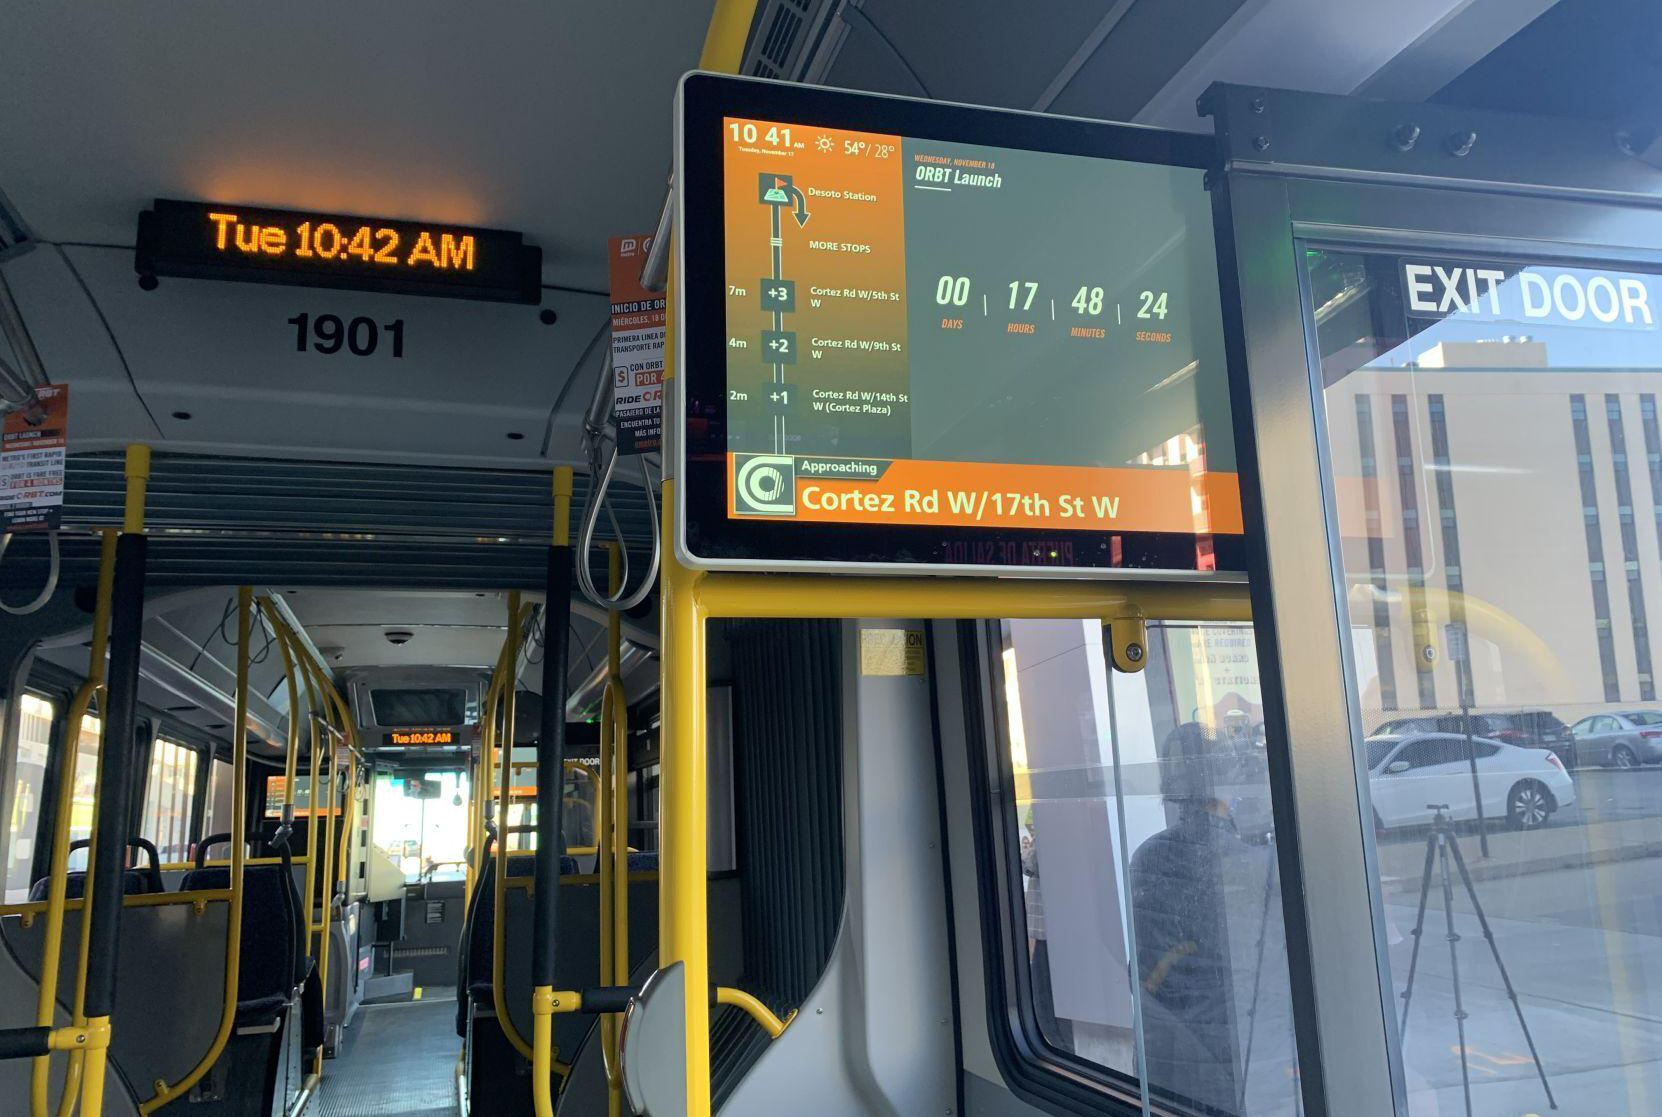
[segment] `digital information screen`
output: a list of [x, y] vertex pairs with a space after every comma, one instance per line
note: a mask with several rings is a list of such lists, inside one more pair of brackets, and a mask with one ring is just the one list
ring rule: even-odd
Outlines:
[[517, 233], [457, 226], [160, 199], [139, 216], [134, 267], [142, 277], [168, 276], [293, 284], [536, 304], [541, 300], [541, 251]]
[[[1185, 572], [1241, 569], [1241, 512], [1228, 403], [1210, 205], [1202, 180], [1206, 141], [1107, 125], [694, 76], [684, 85], [684, 353], [686, 561], [698, 566], [855, 565], [1093, 571], [1135, 568]], [[697, 173], [704, 160], [719, 170], [719, 180]]]

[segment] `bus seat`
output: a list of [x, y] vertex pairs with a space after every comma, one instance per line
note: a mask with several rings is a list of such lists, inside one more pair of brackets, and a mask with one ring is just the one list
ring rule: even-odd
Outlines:
[[[299, 896], [294, 885], [291, 862], [285, 846], [282, 864], [246, 866], [243, 879], [243, 914], [237, 997], [237, 1025], [265, 1023], [276, 1018], [305, 980], [312, 963], [306, 954]], [[230, 867], [203, 865], [208, 846], [230, 839], [228, 835], [213, 835], [199, 843], [196, 856], [198, 867], [186, 873], [180, 891], [222, 889], [230, 887]]]
[[[148, 857], [148, 866], [127, 869], [124, 875], [124, 893], [129, 895], [156, 893], [167, 891], [160, 869], [159, 854], [154, 844], [143, 838], [129, 839], [129, 846], [138, 849]], [[65, 896], [69, 899], [83, 898], [85, 892], [85, 871], [75, 870], [67, 874]], [[50, 877], [33, 881], [28, 898], [30, 902], [45, 902], [50, 890]], [[89, 846], [89, 839], [79, 839], [72, 842], [69, 848], [71, 854]]]
[[[561, 988], [584, 988], [599, 985], [599, 887], [595, 876], [575, 877], [573, 858], [562, 858], [562, 882], [556, 917], [556, 932], [560, 946], [557, 956], [557, 982]], [[459, 956], [463, 969], [458, 979], [458, 1034], [465, 1036], [470, 1010], [493, 1011], [494, 859], [488, 857], [470, 906]], [[520, 1034], [528, 1038], [531, 1028], [529, 959], [533, 917], [529, 891], [512, 887], [505, 896], [504, 958], [503, 977], [507, 1014]], [[630, 960], [641, 958], [657, 944], [658, 891], [655, 881], [630, 882]], [[555, 1022], [555, 1046], [568, 1053], [575, 1050], [588, 1023], [578, 1016], [559, 1016]], [[511, 878], [531, 875], [534, 858], [509, 858], [508, 871]]]

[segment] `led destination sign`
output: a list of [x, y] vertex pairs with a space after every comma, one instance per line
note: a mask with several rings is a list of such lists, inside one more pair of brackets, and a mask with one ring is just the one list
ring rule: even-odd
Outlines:
[[159, 200], [139, 217], [135, 267], [142, 277], [168, 276], [296, 284], [527, 303], [540, 302], [541, 252], [517, 233], [436, 224], [203, 203]]
[[[693, 104], [684, 126], [686, 265], [686, 538], [687, 561], [717, 566], [1045, 567], [1079, 571], [1125, 568], [1204, 572], [1242, 569], [1242, 518], [1228, 400], [1220, 300], [1202, 151], [1158, 133], [857, 95], [795, 90], [693, 76], [682, 97]], [[696, 160], [719, 162], [719, 194], [700, 181]], [[704, 229], [704, 206], [720, 207], [719, 244]]]
[[389, 730], [386, 735], [386, 745], [411, 747], [452, 745], [457, 743], [457, 735], [453, 729], [416, 729], [412, 730]]

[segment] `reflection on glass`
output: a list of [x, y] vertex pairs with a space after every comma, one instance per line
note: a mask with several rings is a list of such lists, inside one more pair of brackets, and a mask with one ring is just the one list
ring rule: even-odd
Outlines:
[[1005, 625], [1004, 681], [1014, 787], [1014, 823], [1021, 854], [1030, 1012], [1040, 1040], [1056, 1051], [1145, 1083], [1151, 1105], [1210, 1114], [1273, 1115], [1298, 1113], [1297, 1082], [1280, 893], [1273, 843], [1258, 674], [1250, 627], [1230, 625], [1150, 625], [1148, 668], [1138, 675], [1107, 674], [1099, 626], [1087, 622], [1011, 621]]
[[1662, 443], [1656, 404], [1662, 389], [1662, 277], [1621, 268], [1314, 250], [1304, 253], [1317, 337], [1357, 695], [1382, 902], [1410, 1110], [1417, 1117], [1507, 1117], [1558, 1109], [1577, 1114], [1662, 1113], [1662, 769], [1662, 734], [1649, 615], [1662, 607]]
[[6, 845], [5, 903], [25, 901], [29, 894], [40, 819], [51, 727], [55, 714], [54, 703], [25, 692], [19, 697], [20, 712], [15, 782], [7, 824]]

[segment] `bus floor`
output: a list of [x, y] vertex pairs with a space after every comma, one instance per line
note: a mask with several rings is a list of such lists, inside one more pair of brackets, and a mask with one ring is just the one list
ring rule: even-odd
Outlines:
[[455, 1030], [455, 1003], [449, 989], [427, 989], [417, 1001], [363, 1005], [351, 1027], [346, 1028], [342, 1052], [324, 1065], [324, 1077], [313, 1105], [308, 1107], [308, 1117], [453, 1117], [457, 1113], [455, 1067], [460, 1045]]

